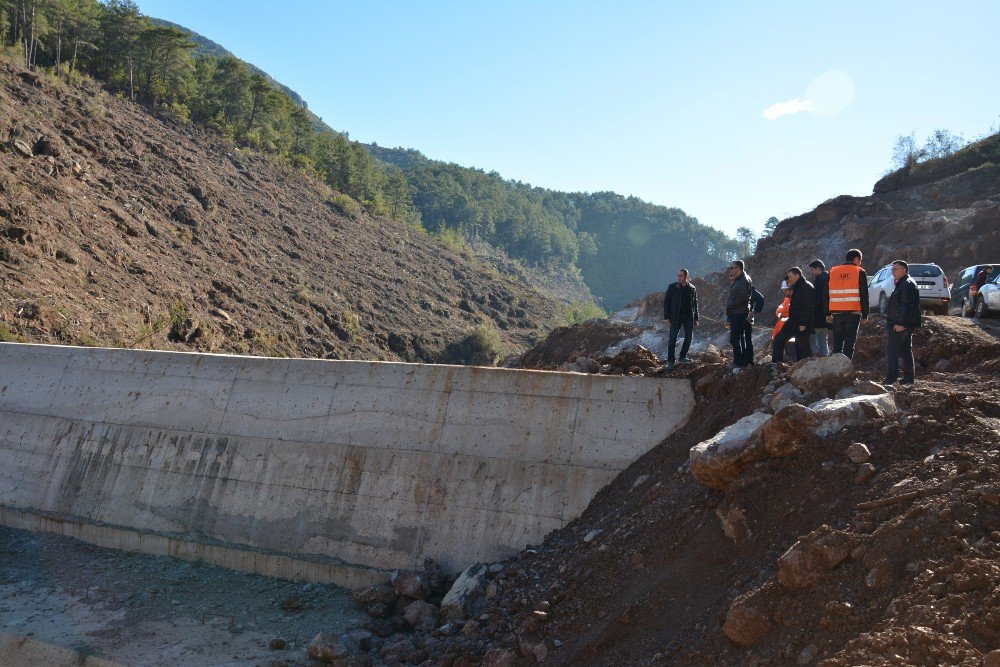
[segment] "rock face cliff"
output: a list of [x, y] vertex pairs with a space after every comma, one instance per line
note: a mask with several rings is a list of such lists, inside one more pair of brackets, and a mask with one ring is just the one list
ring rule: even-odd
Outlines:
[[282, 356], [439, 361], [461, 361], [469, 349], [469, 332], [480, 332], [470, 346], [521, 348], [549, 328], [556, 305], [523, 283], [451, 251], [424, 233], [397, 222], [339, 211], [328, 188], [281, 162], [240, 150], [216, 136], [107, 94], [94, 84], [69, 85], [56, 79], [0, 63], [0, 335], [0, 340], [179, 349]]

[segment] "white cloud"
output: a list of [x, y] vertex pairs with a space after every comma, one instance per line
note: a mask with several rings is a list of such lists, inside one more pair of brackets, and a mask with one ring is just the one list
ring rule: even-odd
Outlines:
[[774, 120], [783, 116], [796, 114], [802, 112], [815, 112], [817, 110], [811, 101], [796, 98], [782, 102], [775, 103], [763, 111], [763, 115], [769, 120]]
[[839, 114], [852, 104], [855, 98], [855, 85], [850, 76], [838, 69], [830, 69], [812, 81], [807, 88], [803, 99], [796, 98], [773, 104], [762, 112], [767, 120], [775, 120], [783, 116], [806, 112], [812, 113], [823, 117], [830, 117]]

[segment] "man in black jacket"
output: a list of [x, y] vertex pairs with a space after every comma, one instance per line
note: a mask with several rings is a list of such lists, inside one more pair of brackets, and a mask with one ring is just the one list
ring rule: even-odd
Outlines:
[[666, 292], [664, 300], [664, 320], [669, 326], [668, 351], [668, 369], [673, 369], [675, 365], [675, 348], [679, 330], [683, 325], [684, 331], [684, 336], [679, 359], [680, 363], [688, 363], [687, 354], [690, 347], [693, 327], [697, 324], [699, 316], [697, 294], [695, 287], [689, 281], [689, 271], [682, 267], [677, 273], [678, 281], [670, 285]]
[[787, 271], [786, 278], [788, 284], [792, 290], [792, 294], [789, 308], [789, 317], [773, 341], [772, 356], [772, 363], [783, 363], [784, 349], [789, 340], [794, 336], [797, 361], [812, 356], [810, 344], [810, 338], [815, 330], [815, 288], [809, 281], [804, 278], [799, 267], [792, 267]]
[[812, 336], [811, 342], [817, 356], [825, 357], [829, 355], [829, 345], [828, 341], [829, 325], [826, 318], [829, 293], [830, 274], [826, 269], [825, 263], [821, 260], [817, 259], [808, 264], [815, 289], [815, 311], [814, 320], [815, 332]]
[[895, 286], [892, 294], [889, 299], [886, 320], [887, 342], [887, 374], [883, 384], [892, 384], [897, 381], [899, 370], [899, 357], [903, 358], [903, 377], [899, 384], [914, 384], [914, 358], [912, 350], [912, 336], [915, 329], [921, 325], [921, 312], [918, 286], [909, 276], [907, 263], [902, 260], [897, 260], [892, 263], [892, 270]]
[[733, 350], [733, 363], [736, 368], [742, 368], [753, 363], [753, 352], [751, 335], [752, 319], [750, 301], [753, 291], [753, 287], [749, 277], [745, 272], [745, 266], [743, 260], [734, 260], [730, 268], [730, 276], [732, 280], [725, 309], [726, 321], [726, 326], [730, 331], [730, 340]]

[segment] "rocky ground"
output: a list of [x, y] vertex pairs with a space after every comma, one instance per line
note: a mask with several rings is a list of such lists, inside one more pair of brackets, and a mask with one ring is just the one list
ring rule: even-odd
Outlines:
[[218, 137], [103, 92], [94, 84], [71, 85], [0, 62], [0, 340], [205, 351], [280, 356], [460, 362], [461, 348], [455, 346], [478, 324], [487, 324], [509, 350], [523, 349], [550, 328], [558, 306], [520, 280], [448, 249], [423, 232], [389, 220], [343, 214], [332, 202], [330, 189], [279, 162], [238, 149]]
[[[681, 371], [695, 382], [699, 401], [695, 418], [603, 489], [580, 518], [505, 562], [472, 567], [442, 600], [429, 595], [406, 621], [415, 598], [386, 587], [393, 606], [387, 626], [402, 629], [371, 645], [358, 664], [486, 665], [821, 664], [993, 665], [1000, 652], [1000, 501], [1000, 326], [951, 318], [931, 318], [917, 336], [918, 384], [886, 390], [873, 382], [885, 372], [880, 354], [881, 323], [876, 316], [862, 330], [856, 369], [843, 358], [779, 369], [756, 367], [734, 375], [724, 362], [694, 364]], [[366, 601], [372, 590], [355, 593]]]
[[0, 527], [0, 629], [127, 665], [183, 665], [213, 667], [224, 665], [308, 665], [306, 649], [318, 626], [329, 632], [345, 632], [360, 619], [347, 590], [334, 586], [318, 586], [240, 573], [203, 563], [102, 549], [68, 538]]

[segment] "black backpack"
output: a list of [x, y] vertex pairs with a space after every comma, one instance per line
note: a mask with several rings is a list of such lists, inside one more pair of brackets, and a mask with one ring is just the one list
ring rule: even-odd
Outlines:
[[750, 300], [750, 304], [754, 313], [761, 313], [765, 304], [764, 296], [755, 288], [753, 288]]

